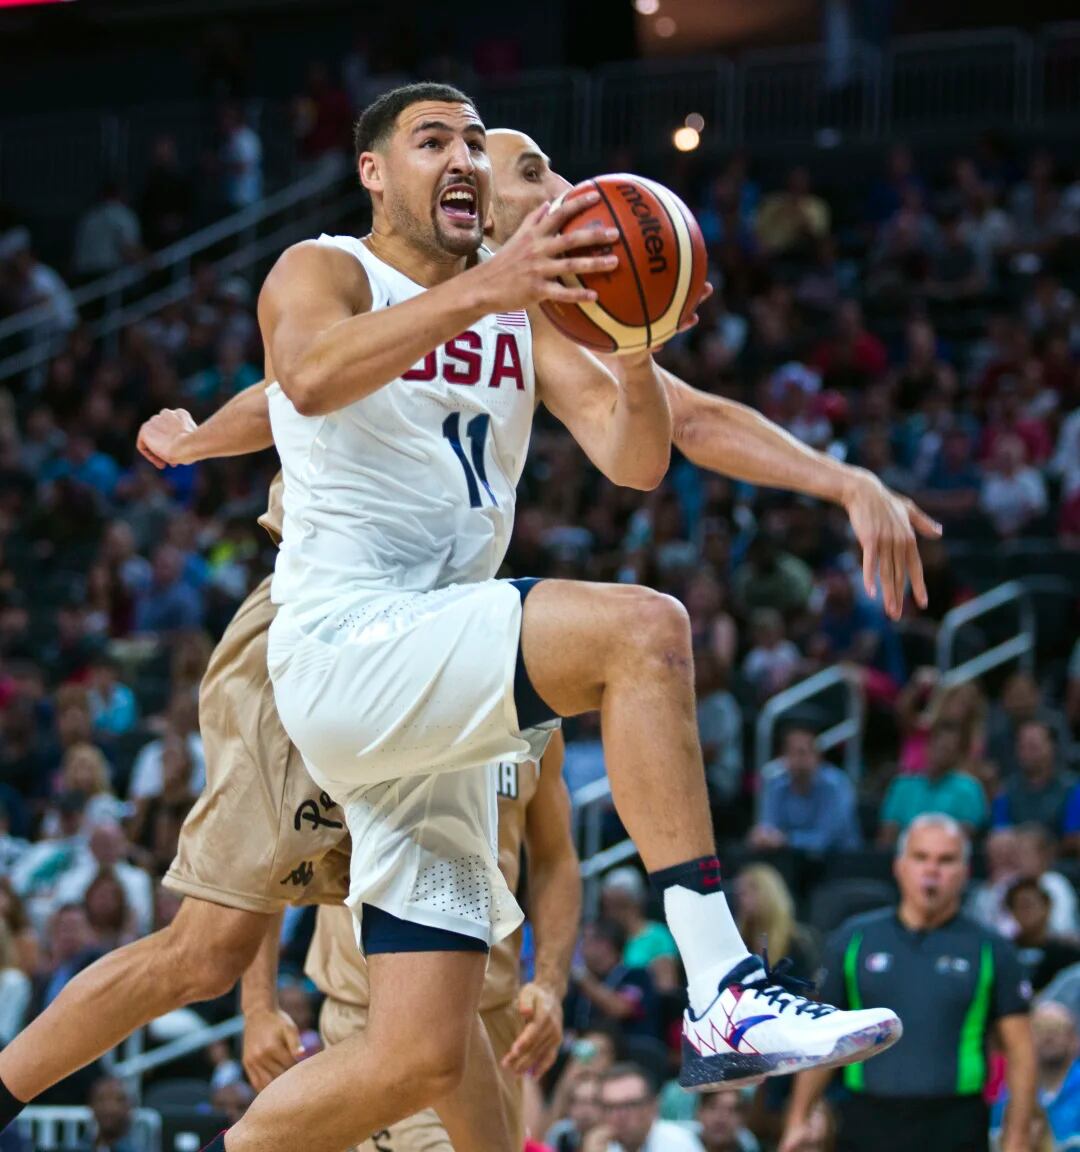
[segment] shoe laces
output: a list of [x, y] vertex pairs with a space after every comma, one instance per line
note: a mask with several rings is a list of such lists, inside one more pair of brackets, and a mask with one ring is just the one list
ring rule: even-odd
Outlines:
[[785, 956], [774, 968], [770, 967], [767, 949], [763, 949], [761, 961], [764, 973], [753, 979], [742, 979], [736, 986], [767, 1002], [779, 1013], [792, 1008], [796, 1015], [805, 1015], [817, 1019], [835, 1012], [836, 1007], [811, 999], [807, 994], [813, 992], [813, 984], [791, 975], [792, 961]]

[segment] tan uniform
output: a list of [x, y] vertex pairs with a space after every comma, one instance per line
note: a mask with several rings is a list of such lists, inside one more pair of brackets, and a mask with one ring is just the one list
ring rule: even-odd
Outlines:
[[[325, 1044], [337, 1043], [366, 1025], [369, 1000], [369, 986], [365, 961], [357, 949], [353, 917], [347, 908], [320, 908], [316, 929], [304, 971], [327, 997], [319, 1022]], [[520, 959], [521, 931], [492, 947], [481, 1000], [481, 1014], [498, 1062], [508, 1053], [524, 1024], [515, 1004], [520, 986]], [[539, 767], [533, 763], [500, 765], [498, 774], [499, 866], [512, 893], [518, 888], [526, 822], [526, 812], [539, 783]], [[435, 1113], [430, 1109], [372, 1136], [357, 1152], [452, 1152], [450, 1141]], [[523, 1106], [520, 1079], [500, 1068], [500, 1089], [518, 1148], [524, 1145]]]
[[[350, 844], [342, 810], [313, 783], [278, 718], [266, 661], [267, 633], [276, 610], [270, 599], [269, 576], [244, 601], [213, 652], [200, 691], [200, 727], [206, 756], [207, 783], [183, 826], [176, 857], [163, 883], [176, 892], [242, 910], [273, 914], [295, 903], [342, 903], [348, 893]], [[280, 542], [282, 483], [280, 473], [270, 488], [269, 507], [259, 523]]]

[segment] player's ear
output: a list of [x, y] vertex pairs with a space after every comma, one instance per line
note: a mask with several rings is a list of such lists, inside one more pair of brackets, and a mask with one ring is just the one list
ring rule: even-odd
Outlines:
[[493, 197], [489, 201], [486, 211], [483, 229], [483, 233], [486, 238], [492, 238], [494, 234], [494, 226]]
[[368, 151], [361, 154], [359, 160], [359, 175], [362, 186], [369, 191], [376, 191], [381, 192], [383, 188], [383, 158], [377, 151]]

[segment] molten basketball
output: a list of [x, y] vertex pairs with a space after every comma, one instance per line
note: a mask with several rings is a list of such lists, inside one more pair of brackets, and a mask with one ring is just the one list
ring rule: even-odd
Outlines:
[[567, 222], [567, 232], [586, 227], [617, 228], [621, 238], [609, 248], [606, 244], [579, 254], [612, 251], [620, 260], [614, 272], [562, 277], [568, 286], [583, 286], [598, 292], [598, 300], [579, 304], [546, 301], [541, 304], [546, 315], [564, 335], [599, 353], [622, 353], [642, 351], [664, 344], [692, 317], [703, 292], [707, 271], [707, 255], [700, 228], [686, 205], [670, 190], [650, 180], [627, 174], [607, 174], [580, 183], [559, 199], [572, 198], [595, 189], [602, 199]]

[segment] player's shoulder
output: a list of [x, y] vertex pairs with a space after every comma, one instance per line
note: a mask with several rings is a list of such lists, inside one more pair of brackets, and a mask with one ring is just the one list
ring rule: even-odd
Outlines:
[[857, 914], [844, 921], [836, 931], [836, 937], [846, 940], [850, 940], [857, 934], [865, 937], [870, 934], [891, 930], [896, 924], [896, 908], [890, 905], [878, 909]]
[[327, 236], [317, 239], [305, 240], [289, 246], [277, 259], [264, 285], [263, 294], [306, 294], [316, 287], [342, 296], [355, 305], [357, 311], [370, 306], [370, 285], [366, 269], [360, 258], [340, 244], [332, 243]]

